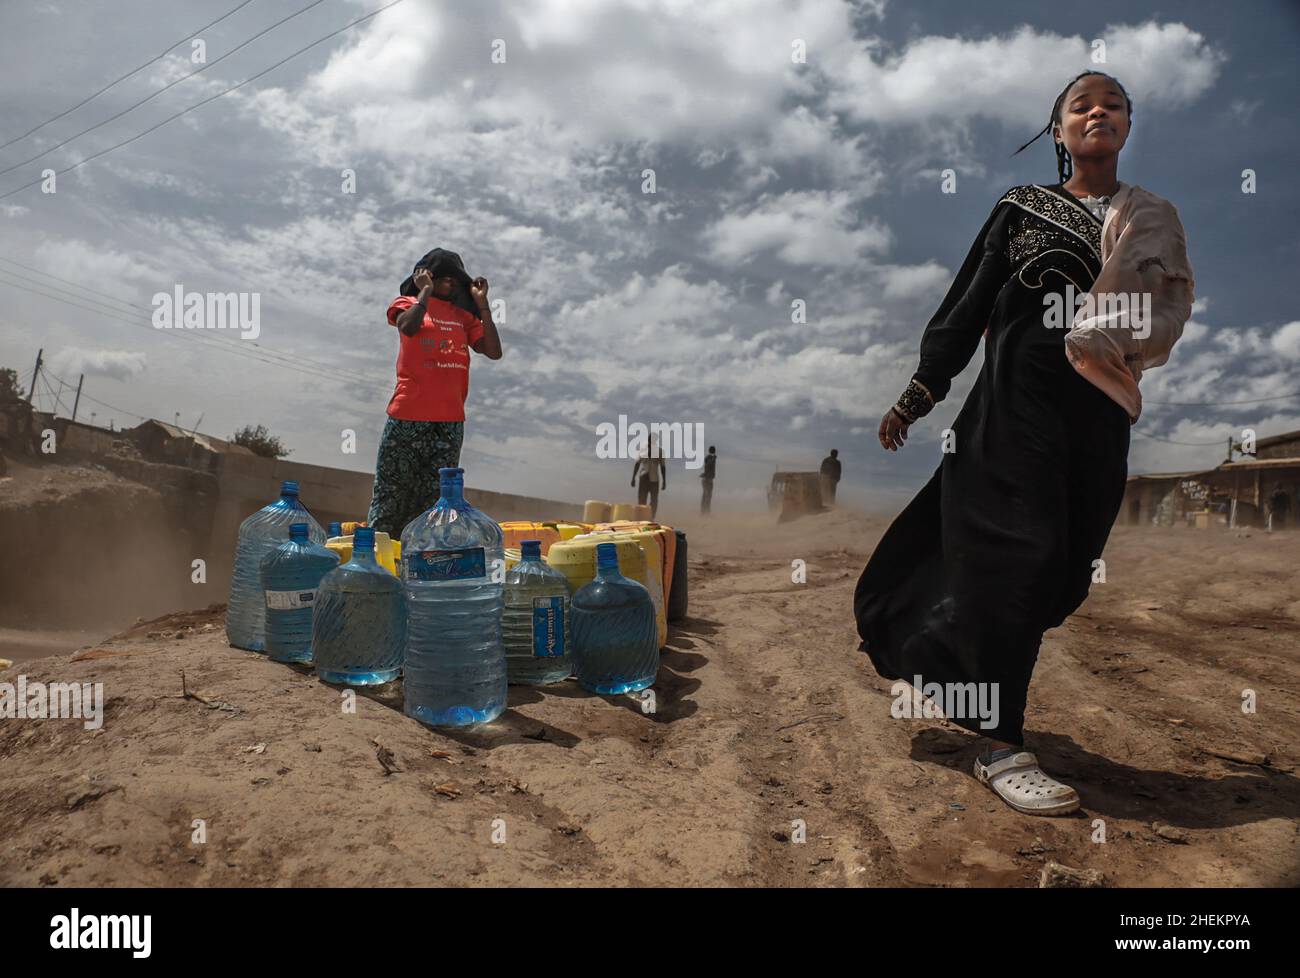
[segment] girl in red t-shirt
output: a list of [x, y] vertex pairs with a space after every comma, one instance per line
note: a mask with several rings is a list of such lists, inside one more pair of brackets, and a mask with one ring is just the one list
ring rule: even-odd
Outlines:
[[397, 361], [397, 382], [387, 410], [388, 418], [380, 441], [372, 499], [367, 519], [370, 526], [398, 538], [407, 524], [435, 503], [438, 493], [438, 467], [457, 467], [463, 438], [464, 406], [469, 387], [470, 349], [496, 361], [503, 353], [488, 302], [488, 281], [482, 277], [471, 279], [457, 254], [437, 248], [423, 257], [388, 309], [388, 322], [399, 329], [400, 343]]

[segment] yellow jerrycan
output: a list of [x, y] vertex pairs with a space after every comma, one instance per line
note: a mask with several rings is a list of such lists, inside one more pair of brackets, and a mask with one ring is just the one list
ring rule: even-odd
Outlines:
[[[386, 533], [377, 530], [375, 534], [375, 561], [395, 576], [400, 576], [397, 571], [400, 564], [400, 541], [392, 541]], [[341, 536], [329, 538], [326, 543], [327, 548], [339, 554], [340, 564], [348, 562], [351, 558], [353, 543], [352, 533]], [[354, 527], [359, 524], [346, 524]]]
[[646, 534], [654, 537], [657, 542], [661, 564], [661, 583], [665, 605], [668, 606], [671, 597], [672, 575], [677, 545], [676, 534], [673, 528], [663, 524], [645, 521], [623, 521], [611, 523], [599, 524], [593, 528], [592, 533], [621, 533]]
[[546, 554], [552, 544], [560, 541], [561, 537], [558, 527], [553, 523], [538, 521], [516, 521], [504, 521], [499, 524], [503, 534], [503, 543], [506, 548], [519, 548], [523, 540], [540, 540], [542, 555]]
[[[602, 542], [613, 542], [617, 548], [620, 571], [623, 575], [642, 584], [650, 593], [655, 610], [659, 647], [666, 645], [667, 635], [666, 608], [659, 569], [659, 554], [649, 554], [643, 542], [633, 536], [608, 533], [593, 533], [581, 535], [553, 545], [547, 557], [548, 564], [565, 574], [571, 595], [595, 578], [596, 570], [596, 545]], [[658, 543], [650, 543], [656, 550]]]
[[584, 505], [583, 523], [595, 523], [609, 520], [611, 516], [612, 505], [608, 502], [600, 500], [587, 500]]

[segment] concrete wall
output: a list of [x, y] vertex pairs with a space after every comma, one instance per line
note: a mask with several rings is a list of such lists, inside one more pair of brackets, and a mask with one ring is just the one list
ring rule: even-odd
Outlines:
[[1123, 525], [1150, 525], [1160, 503], [1167, 494], [1176, 488], [1180, 480], [1176, 478], [1167, 480], [1143, 479], [1132, 479], [1127, 483], [1123, 501], [1116, 522]]
[[[163, 523], [181, 550], [207, 562], [207, 593], [222, 601], [229, 585], [239, 525], [245, 518], [278, 498], [283, 480], [299, 482], [302, 500], [322, 526], [332, 521], [365, 520], [373, 486], [373, 474], [233, 452], [211, 453], [202, 448], [186, 454], [189, 466], [137, 460], [114, 455], [114, 442], [132, 440], [126, 435], [36, 412], [34, 419], [37, 431], [50, 426], [56, 431], [58, 456], [100, 465], [159, 493], [163, 514], [141, 515], [150, 523]], [[497, 521], [516, 519], [581, 519], [582, 505], [466, 487], [466, 496], [473, 504]]]

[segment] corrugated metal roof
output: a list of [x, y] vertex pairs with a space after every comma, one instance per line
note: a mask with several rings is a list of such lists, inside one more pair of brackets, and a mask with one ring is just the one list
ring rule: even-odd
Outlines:
[[1273, 445], [1290, 441], [1295, 441], [1300, 442], [1300, 431], [1293, 431], [1256, 440], [1256, 448], [1263, 448], [1270, 447]]
[[1131, 482], [1141, 480], [1156, 481], [1182, 479], [1206, 475], [1215, 470], [1196, 470], [1183, 472], [1165, 473], [1151, 473], [1137, 474], [1129, 476], [1127, 481]]
[[1224, 463], [1217, 468], [1215, 472], [1249, 471], [1258, 469], [1273, 468], [1300, 467], [1300, 457], [1283, 457], [1285, 458], [1247, 459]]
[[150, 424], [155, 425], [162, 429], [169, 437], [188, 440], [192, 439], [198, 445], [214, 453], [249, 454], [255, 454], [248, 448], [216, 437], [190, 431], [157, 419], [148, 419], [136, 427], [143, 427]]

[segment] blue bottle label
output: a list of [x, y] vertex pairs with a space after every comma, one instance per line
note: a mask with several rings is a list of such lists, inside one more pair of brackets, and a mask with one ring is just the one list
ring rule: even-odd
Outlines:
[[550, 597], [534, 597], [533, 602], [533, 657], [560, 657], [565, 654], [564, 599], [561, 595]]
[[313, 607], [318, 592], [316, 588], [290, 591], [279, 591], [269, 590], [265, 591], [267, 609], [278, 610], [293, 610]]
[[466, 549], [421, 551], [405, 554], [407, 577], [414, 580], [432, 581], [462, 580], [486, 577], [485, 549], [480, 547]]

